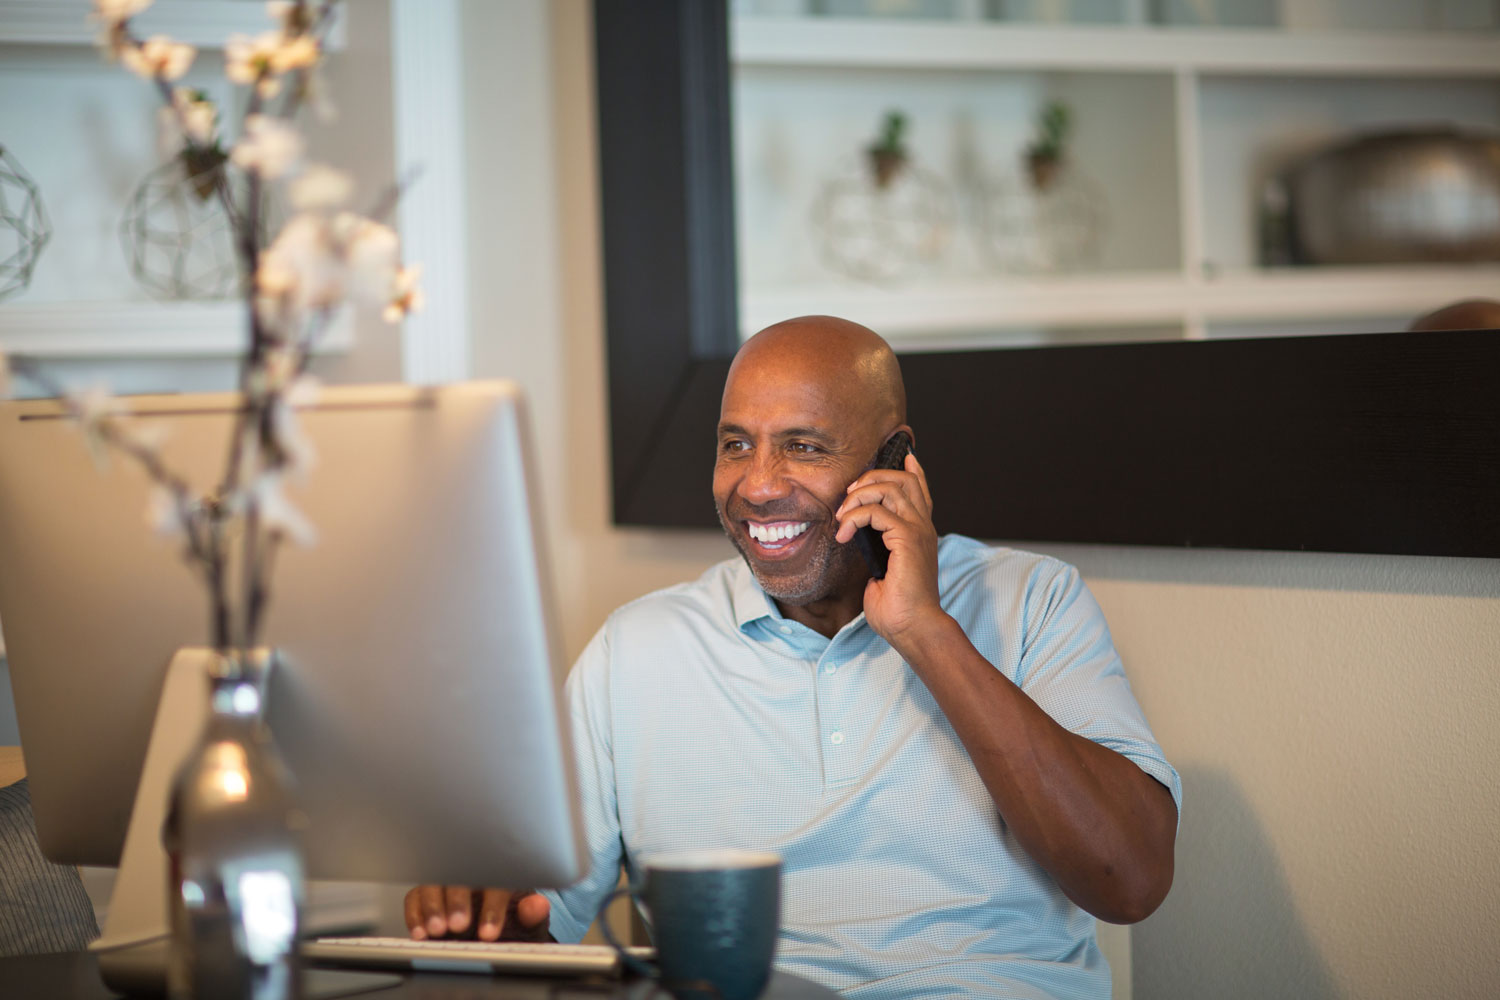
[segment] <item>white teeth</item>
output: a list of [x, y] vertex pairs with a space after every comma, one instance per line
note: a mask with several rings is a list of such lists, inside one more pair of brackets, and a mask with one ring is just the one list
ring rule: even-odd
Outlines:
[[810, 523], [804, 522], [793, 525], [787, 525], [765, 526], [747, 522], [747, 529], [752, 538], [763, 543], [772, 543], [797, 537], [808, 529]]

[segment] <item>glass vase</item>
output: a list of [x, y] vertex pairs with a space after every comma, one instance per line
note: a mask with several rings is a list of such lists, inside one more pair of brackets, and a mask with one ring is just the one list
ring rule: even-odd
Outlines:
[[168, 986], [172, 998], [223, 998], [227, 1000], [282, 1000], [301, 997], [297, 938], [305, 884], [298, 832], [302, 824], [292, 799], [291, 778], [273, 744], [261, 713], [272, 660], [264, 650], [245, 655], [218, 656], [209, 671], [210, 712], [202, 736], [173, 782], [163, 837], [168, 857], [168, 902], [171, 935]]

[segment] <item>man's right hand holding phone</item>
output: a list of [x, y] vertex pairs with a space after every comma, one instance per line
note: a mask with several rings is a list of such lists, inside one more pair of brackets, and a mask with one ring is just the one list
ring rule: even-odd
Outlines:
[[553, 940], [548, 930], [550, 905], [545, 897], [533, 891], [516, 891], [500, 889], [478, 889], [462, 886], [423, 885], [412, 889], [405, 895], [404, 906], [405, 919], [411, 937], [415, 940], [469, 938], [484, 941], [511, 940], [544, 942]]

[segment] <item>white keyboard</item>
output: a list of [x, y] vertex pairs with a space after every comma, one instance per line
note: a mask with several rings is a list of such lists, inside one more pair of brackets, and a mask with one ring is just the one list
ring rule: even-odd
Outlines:
[[[608, 945], [430, 940], [419, 941], [388, 937], [323, 937], [303, 942], [302, 954], [309, 962], [363, 968], [393, 968], [438, 972], [462, 972], [484, 974], [539, 975], [620, 974], [619, 955]], [[651, 948], [630, 948], [631, 955], [650, 961], [654, 954]]]

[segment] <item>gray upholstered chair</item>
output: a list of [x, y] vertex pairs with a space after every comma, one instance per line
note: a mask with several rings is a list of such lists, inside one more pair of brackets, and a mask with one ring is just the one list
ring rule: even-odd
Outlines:
[[44, 857], [40, 851], [25, 778], [0, 788], [0, 957], [79, 950], [99, 935], [95, 914], [76, 868], [55, 864]]

